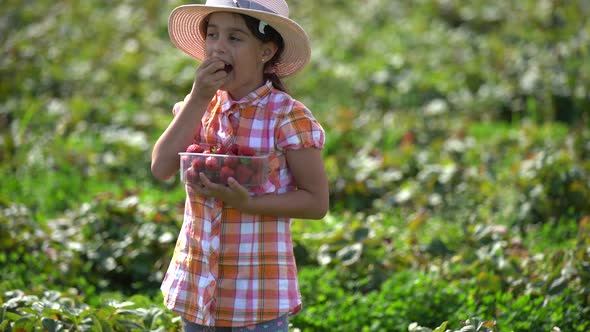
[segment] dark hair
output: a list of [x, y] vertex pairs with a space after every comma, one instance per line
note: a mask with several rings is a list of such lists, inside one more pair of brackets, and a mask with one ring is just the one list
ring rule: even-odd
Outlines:
[[269, 25], [266, 25], [262, 34], [259, 30], [260, 20], [244, 14], [240, 14], [243, 18], [247, 27], [255, 37], [265, 43], [272, 42], [278, 47], [277, 51], [271, 59], [265, 63], [264, 70], [264, 80], [270, 80], [275, 88], [284, 92], [287, 92], [287, 88], [282, 82], [276, 73], [270, 69], [277, 64], [284, 48], [284, 42], [282, 36], [273, 28]]

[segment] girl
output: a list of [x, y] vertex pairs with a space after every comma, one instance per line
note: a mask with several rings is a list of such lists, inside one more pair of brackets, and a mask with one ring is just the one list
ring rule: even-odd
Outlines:
[[188, 186], [184, 220], [170, 265], [162, 284], [165, 305], [182, 317], [186, 331], [288, 331], [288, 317], [302, 309], [290, 231], [291, 218], [322, 219], [329, 206], [328, 182], [321, 154], [325, 139], [324, 130], [305, 106], [287, 94], [280, 79], [300, 72], [309, 60], [311, 52], [307, 35], [297, 23], [288, 18], [288, 5], [282, 0], [208, 0], [205, 5], [185, 5], [174, 9], [169, 18], [169, 34], [176, 47], [200, 61], [190, 93], [173, 108], [174, 118], [153, 147], [151, 170], [155, 177], [162, 180], [168, 179], [179, 171], [179, 154], [195, 141], [213, 144], [249, 146], [260, 154], [269, 155], [270, 175], [265, 184], [247, 189], [231, 177], [226, 185], [217, 185], [200, 173], [200, 185]]

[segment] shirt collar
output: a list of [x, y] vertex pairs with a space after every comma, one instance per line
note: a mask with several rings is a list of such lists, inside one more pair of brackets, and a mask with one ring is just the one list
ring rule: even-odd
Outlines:
[[241, 108], [259, 104], [261, 101], [261, 99], [270, 93], [272, 89], [272, 81], [267, 81], [267, 82], [255, 90], [251, 92], [239, 100], [233, 100], [227, 91], [221, 91], [221, 112], [224, 113], [228, 112], [233, 113], [232, 109], [235, 111], [234, 105], [238, 105], [240, 109]]

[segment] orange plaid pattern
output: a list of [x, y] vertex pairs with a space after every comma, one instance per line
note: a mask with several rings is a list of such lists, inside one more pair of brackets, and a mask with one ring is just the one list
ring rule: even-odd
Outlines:
[[[285, 314], [294, 314], [300, 310], [301, 302], [290, 230], [291, 220], [287, 218], [245, 214], [214, 199], [195, 195], [187, 188], [184, 220], [170, 265], [161, 286], [165, 305], [185, 318], [200, 325], [215, 326], [244, 326], [275, 319]], [[322, 148], [325, 142], [325, 131], [306, 107], [285, 93], [272, 88], [272, 83], [268, 82], [239, 101], [233, 101], [225, 91], [218, 91], [201, 121], [201, 127], [195, 137], [196, 141], [229, 145], [235, 143], [252, 147], [260, 154], [270, 154], [270, 173], [268, 181], [261, 186], [250, 188], [252, 195], [289, 192], [296, 189], [293, 177], [287, 166], [284, 151], [311, 147]], [[172, 108], [175, 115], [180, 109], [182, 101]]]

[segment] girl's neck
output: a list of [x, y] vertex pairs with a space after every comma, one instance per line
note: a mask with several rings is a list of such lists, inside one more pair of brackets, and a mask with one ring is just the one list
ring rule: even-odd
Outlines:
[[225, 91], [228, 93], [232, 100], [237, 101], [241, 100], [243, 98], [253, 91], [257, 90], [260, 87], [266, 83], [265, 81], [261, 79], [257, 84], [254, 84], [246, 86], [241, 87], [237, 89], [230, 89]]

